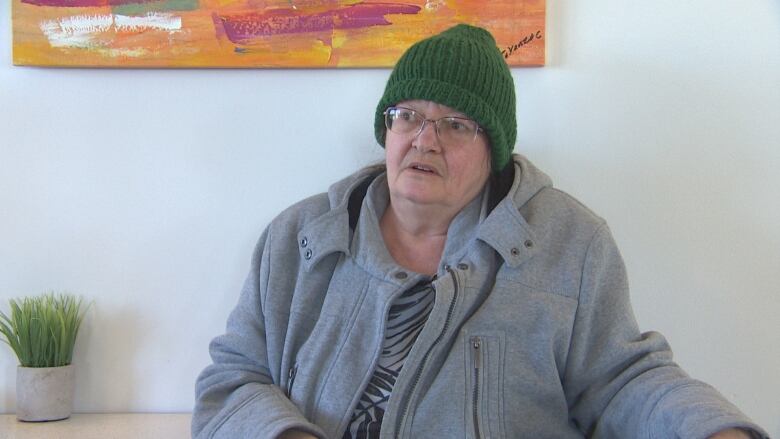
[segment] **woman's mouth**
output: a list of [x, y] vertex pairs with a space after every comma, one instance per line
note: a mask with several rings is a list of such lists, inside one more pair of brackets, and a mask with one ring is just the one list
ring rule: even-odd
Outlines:
[[434, 167], [428, 165], [417, 163], [413, 163], [407, 168], [409, 169], [420, 172], [431, 174], [438, 174], [438, 173]]

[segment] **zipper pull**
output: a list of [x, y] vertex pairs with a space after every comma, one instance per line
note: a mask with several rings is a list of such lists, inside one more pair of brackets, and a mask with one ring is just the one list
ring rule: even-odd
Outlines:
[[291, 395], [292, 387], [297, 371], [297, 364], [296, 364], [290, 368], [288, 372], [287, 395], [288, 399]]
[[481, 349], [481, 339], [478, 337], [473, 337], [471, 341], [472, 341], [472, 348], [474, 352], [474, 366], [475, 370], [481, 369], [481, 357], [482, 357], [480, 349]]

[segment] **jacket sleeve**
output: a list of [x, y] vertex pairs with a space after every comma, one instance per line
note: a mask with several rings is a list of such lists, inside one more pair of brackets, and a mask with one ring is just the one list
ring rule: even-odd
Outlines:
[[579, 300], [564, 378], [564, 386], [572, 420], [590, 438], [639, 438], [644, 439], [667, 438], [702, 439], [723, 429], [735, 427], [751, 430], [756, 438], [769, 436], [712, 387], [691, 378], [673, 362], [670, 348], [663, 336], [654, 332], [640, 333], [630, 305], [625, 267], [607, 226], [603, 224], [593, 237], [584, 260]]
[[266, 328], [263, 307], [268, 279], [269, 253], [268, 249], [269, 233], [268, 228], [261, 237], [254, 252], [251, 271], [243, 287], [238, 304], [228, 318], [226, 333], [215, 338], [210, 345], [210, 352], [213, 362], [201, 373], [196, 382], [196, 400], [192, 421], [192, 437], [197, 439], [214, 438], [234, 439], [253, 438], [276, 438], [287, 429], [296, 428], [324, 439], [324, 435], [319, 427], [309, 422], [273, 381], [269, 366], [266, 338]]

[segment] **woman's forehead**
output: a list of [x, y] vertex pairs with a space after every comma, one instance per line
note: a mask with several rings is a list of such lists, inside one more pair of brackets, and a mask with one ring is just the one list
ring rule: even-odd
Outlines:
[[427, 113], [443, 113], [450, 116], [458, 116], [467, 118], [471, 117], [466, 114], [450, 107], [433, 101], [415, 99], [417, 100], [407, 100], [399, 102], [396, 105], [408, 108], [427, 115]]

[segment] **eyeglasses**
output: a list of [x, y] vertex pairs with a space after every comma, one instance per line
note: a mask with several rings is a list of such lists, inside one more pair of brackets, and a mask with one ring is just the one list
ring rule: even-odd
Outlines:
[[394, 133], [406, 135], [410, 134], [414, 137], [418, 136], [425, 128], [426, 123], [430, 122], [434, 124], [436, 133], [440, 141], [445, 144], [454, 146], [473, 142], [476, 138], [479, 132], [485, 131], [475, 121], [467, 118], [452, 116], [443, 117], [435, 120], [427, 119], [421, 114], [414, 110], [402, 107], [390, 107], [384, 112], [386, 128]]

